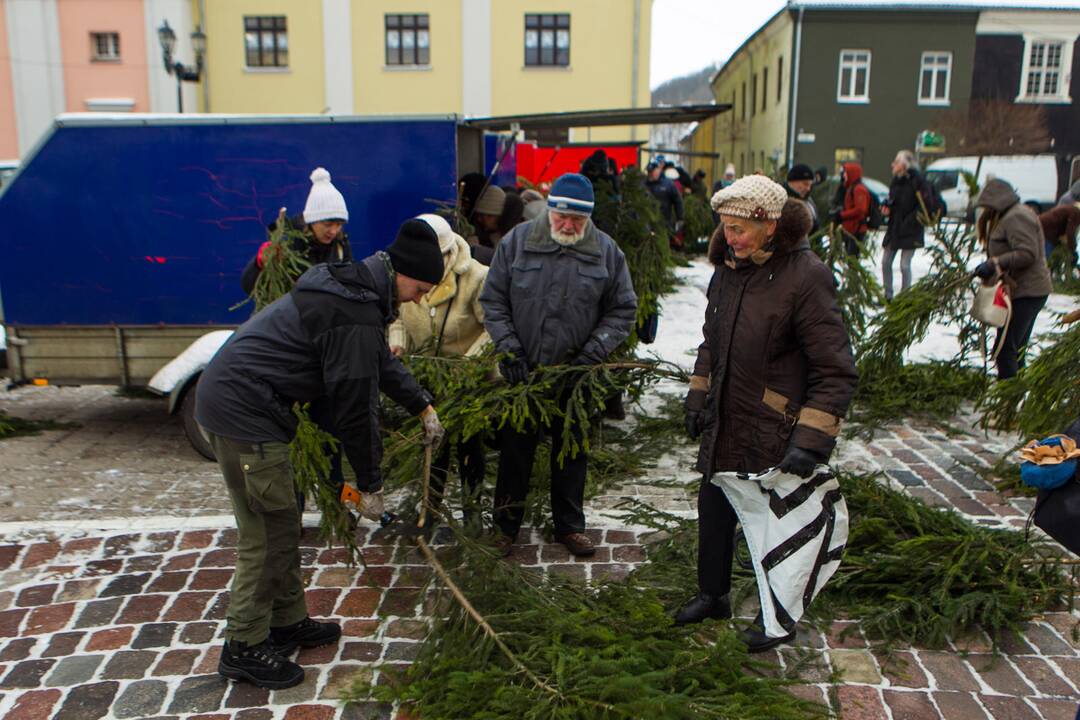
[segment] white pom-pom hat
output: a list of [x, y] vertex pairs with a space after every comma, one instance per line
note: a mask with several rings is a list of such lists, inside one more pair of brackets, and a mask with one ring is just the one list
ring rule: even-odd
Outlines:
[[711, 202], [712, 209], [720, 214], [762, 221], [779, 219], [788, 197], [787, 192], [782, 186], [762, 175], [749, 175], [737, 180], [727, 187], [720, 190], [713, 195]]
[[333, 220], [348, 221], [348, 211], [343, 196], [331, 182], [330, 172], [319, 166], [311, 173], [310, 177], [312, 184], [303, 213], [304, 221], [309, 224], [321, 221]]

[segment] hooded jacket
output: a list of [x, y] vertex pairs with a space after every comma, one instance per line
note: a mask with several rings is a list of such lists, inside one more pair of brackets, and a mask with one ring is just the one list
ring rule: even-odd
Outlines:
[[591, 364], [601, 363], [629, 336], [636, 320], [637, 302], [624, 255], [612, 239], [589, 221], [583, 238], [573, 246], [561, 246], [551, 238], [548, 214], [544, 212], [538, 219], [516, 226], [498, 246], [480, 298], [484, 313], [484, 324], [498, 351], [525, 357], [531, 366], [564, 364], [580, 357]]
[[708, 305], [690, 389], [706, 391], [701, 445], [696, 468], [708, 477], [720, 471], [757, 472], [778, 465], [790, 444], [808, 451], [825, 461], [833, 449], [842, 419], [854, 394], [857, 376], [848, 335], [836, 299], [832, 274], [810, 248], [807, 238], [811, 220], [802, 200], [787, 200], [772, 243], [754, 259], [736, 260], [729, 250], [720, 227], [713, 237], [708, 255], [716, 267], [708, 289]]
[[1037, 297], [1047, 297], [1052, 290], [1051, 279], [1045, 256], [1045, 242], [1042, 229], [1034, 212], [1022, 204], [1019, 197], [1009, 184], [999, 179], [993, 179], [988, 182], [977, 198], [976, 205], [994, 211], [996, 216], [989, 223], [986, 241], [988, 258], [996, 261], [1003, 273], [1010, 288], [1012, 298]]
[[373, 490], [381, 487], [380, 463], [383, 448], [379, 431], [379, 394], [381, 390], [412, 414], [419, 414], [431, 400], [386, 345], [385, 328], [394, 317], [393, 286], [383, 258], [376, 254], [358, 263], [318, 264], [300, 276], [295, 288], [244, 323], [221, 348], [200, 377], [195, 416], [200, 425], [218, 435], [246, 443], [290, 442], [297, 427], [292, 404], [319, 401], [355, 472], [360, 489]]
[[675, 223], [684, 219], [684, 207], [681, 193], [673, 181], [662, 174], [656, 180], [646, 178], [645, 183], [646, 188], [659, 204], [661, 213], [668, 225], [673, 228]]
[[867, 220], [870, 212], [871, 204], [870, 190], [861, 182], [862, 176], [862, 167], [856, 163], [843, 163], [844, 179], [844, 194], [843, 205], [840, 217], [843, 229], [848, 233], [854, 236], [860, 237], [868, 231]]
[[924, 204], [929, 190], [918, 170], [910, 169], [905, 174], [894, 177], [890, 185], [888, 223], [883, 242], [884, 247], [900, 250], [924, 248], [924, 227], [919, 218], [922, 208], [919, 198], [921, 192]]
[[[293, 250], [304, 255], [311, 265], [322, 263], [352, 262], [353, 258], [347, 235], [343, 229], [330, 244], [324, 244], [319, 242], [307, 232], [307, 225], [302, 214], [288, 218], [287, 222], [292, 229], [304, 233], [304, 239], [297, 238], [293, 239]], [[258, 264], [258, 253], [245, 266], [241, 276], [241, 287], [246, 295], [251, 295], [261, 270]], [[267, 228], [271, 231], [276, 230], [276, 220]]]
[[389, 327], [388, 336], [390, 346], [402, 347], [408, 352], [420, 351], [434, 355], [438, 345], [438, 355], [454, 357], [476, 355], [491, 341], [483, 325], [484, 317], [480, 294], [489, 269], [471, 257], [469, 244], [456, 234], [450, 256], [444, 255], [445, 272], [442, 281], [434, 287], [417, 303], [404, 305], [397, 320]]

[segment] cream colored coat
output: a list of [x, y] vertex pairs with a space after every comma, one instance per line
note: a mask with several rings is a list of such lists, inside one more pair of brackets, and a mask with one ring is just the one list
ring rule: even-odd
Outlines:
[[478, 354], [491, 340], [483, 325], [483, 312], [479, 298], [489, 269], [472, 258], [469, 246], [460, 236], [455, 236], [453, 247], [449, 255], [444, 254], [444, 263], [447, 269], [441, 282], [430, 290], [418, 303], [402, 303], [398, 319], [388, 328], [388, 342], [391, 347], [401, 347], [407, 353], [434, 354], [438, 335], [442, 332], [443, 338], [439, 356], [469, 356]]

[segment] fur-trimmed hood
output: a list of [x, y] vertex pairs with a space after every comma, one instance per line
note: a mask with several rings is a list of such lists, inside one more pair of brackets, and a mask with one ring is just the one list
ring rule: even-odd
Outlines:
[[[789, 198], [784, 206], [772, 241], [762, 249], [771, 249], [773, 254], [778, 255], [789, 253], [807, 242], [807, 236], [812, 226], [812, 218], [805, 201]], [[723, 234], [723, 225], [719, 223], [710, 240], [708, 259], [712, 265], [721, 265], [728, 257], [728, 246]]]

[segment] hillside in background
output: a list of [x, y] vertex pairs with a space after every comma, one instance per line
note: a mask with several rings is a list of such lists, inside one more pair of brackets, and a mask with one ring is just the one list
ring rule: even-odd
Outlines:
[[715, 65], [710, 65], [696, 72], [666, 81], [652, 90], [651, 101], [653, 106], [708, 103], [714, 100], [709, 84], [709, 78], [717, 69]]

